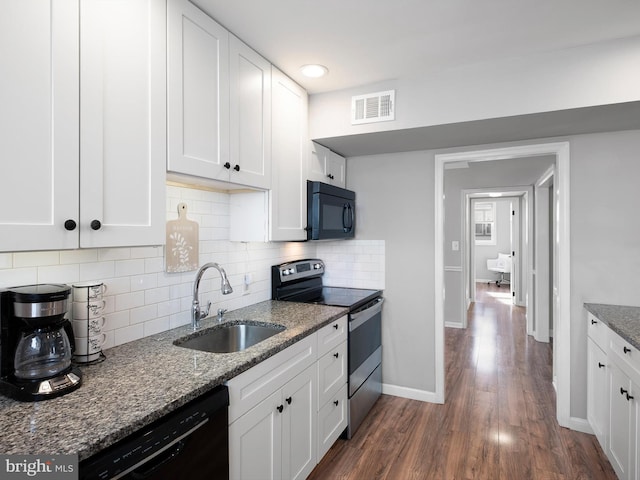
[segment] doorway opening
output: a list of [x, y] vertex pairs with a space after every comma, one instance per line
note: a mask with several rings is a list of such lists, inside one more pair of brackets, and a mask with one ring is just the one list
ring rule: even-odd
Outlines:
[[[569, 144], [566, 142], [508, 147], [457, 153], [435, 155], [435, 281], [436, 287], [435, 322], [436, 352], [436, 399], [444, 403], [444, 337], [445, 315], [445, 257], [453, 257], [445, 239], [445, 170], [454, 164], [499, 161], [510, 159], [523, 159], [527, 157], [554, 156], [555, 165], [553, 175], [553, 207], [555, 214], [553, 220], [553, 236], [555, 249], [552, 268], [553, 272], [553, 294], [550, 302], [552, 306], [555, 336], [553, 365], [555, 374], [554, 383], [556, 387], [556, 412], [559, 425], [579, 429], [572, 421], [570, 414], [570, 320], [569, 309], [570, 287], [569, 282], [570, 266], [569, 243]], [[533, 300], [534, 278], [527, 278], [527, 295]], [[462, 245], [463, 254], [471, 256], [468, 246]], [[455, 299], [455, 289], [448, 288], [446, 297], [450, 298], [452, 292]], [[451, 266], [447, 266], [446, 272], [452, 271]], [[533, 256], [532, 247], [528, 255]], [[533, 305], [529, 305], [529, 309], [533, 309]], [[468, 225], [468, 221], [461, 224]]]

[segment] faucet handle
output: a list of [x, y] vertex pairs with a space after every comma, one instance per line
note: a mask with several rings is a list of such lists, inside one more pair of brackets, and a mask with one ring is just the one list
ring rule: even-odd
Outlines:
[[222, 316], [223, 314], [227, 312], [227, 309], [225, 309], [219, 308], [217, 312], [218, 314], [218, 315]]
[[200, 318], [202, 319], [206, 318], [209, 314], [211, 305], [211, 301], [208, 301], [208, 303], [206, 307], [202, 313], [201, 311]]

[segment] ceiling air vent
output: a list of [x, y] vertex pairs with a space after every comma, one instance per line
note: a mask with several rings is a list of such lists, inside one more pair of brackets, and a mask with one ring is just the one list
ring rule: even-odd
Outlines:
[[351, 124], [359, 124], [395, 120], [395, 90], [379, 92], [364, 95], [352, 96], [352, 107]]

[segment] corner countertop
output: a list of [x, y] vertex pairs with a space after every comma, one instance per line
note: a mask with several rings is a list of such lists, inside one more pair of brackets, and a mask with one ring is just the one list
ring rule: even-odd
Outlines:
[[591, 313], [610, 328], [621, 337], [635, 347], [640, 350], [640, 307], [585, 303], [584, 307]]
[[[224, 322], [247, 320], [284, 325], [285, 330], [241, 352], [224, 354], [202, 352], [172, 345], [173, 341], [192, 333], [190, 325], [177, 328], [106, 350], [106, 360], [100, 364], [81, 367], [84, 382], [78, 390], [54, 399], [33, 403], [18, 402], [0, 395], [0, 454], [78, 454], [79, 460], [85, 459], [246, 370], [348, 313], [346, 308], [288, 302], [266, 301], [227, 313]], [[202, 330], [218, 324], [214, 318], [201, 321]]]

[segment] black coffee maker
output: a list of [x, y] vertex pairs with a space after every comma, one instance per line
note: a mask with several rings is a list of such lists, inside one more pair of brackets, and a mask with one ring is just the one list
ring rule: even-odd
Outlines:
[[0, 393], [12, 398], [23, 401], [38, 401], [56, 397], [74, 390], [81, 385], [81, 371], [71, 364], [74, 342], [73, 330], [69, 321], [64, 318], [69, 304], [68, 300], [71, 290], [69, 286], [60, 284], [38, 284], [10, 288], [0, 292]]

